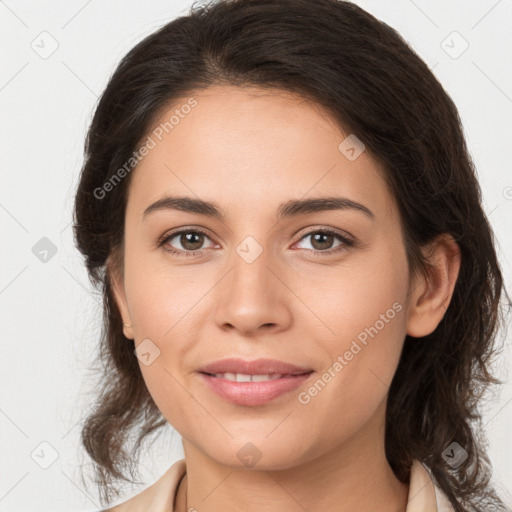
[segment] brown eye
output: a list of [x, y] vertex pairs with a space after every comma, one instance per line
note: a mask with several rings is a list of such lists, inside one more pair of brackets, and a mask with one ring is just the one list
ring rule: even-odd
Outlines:
[[[207, 235], [201, 231], [197, 230], [193, 230], [183, 230], [164, 237], [161, 241], [159, 245], [164, 247], [165, 251], [181, 256], [195, 256], [203, 254], [203, 247], [205, 240], [210, 238]], [[174, 240], [174, 244], [170, 243]]]
[[311, 235], [312, 245], [315, 249], [322, 250], [329, 249], [331, 248], [335, 238], [333, 235], [327, 233], [319, 232]]
[[[304, 247], [310, 250], [313, 254], [322, 253], [325, 255], [331, 254], [345, 249], [354, 245], [354, 242], [350, 239], [330, 229], [323, 229], [310, 232], [305, 235], [301, 238], [301, 241], [309, 238], [311, 247], [312, 248]], [[336, 239], [339, 243], [335, 245]]]
[[179, 241], [184, 249], [191, 250], [195, 250], [200, 249], [204, 241], [204, 236], [202, 233], [194, 232], [187, 232], [189, 233], [184, 233], [179, 236]]

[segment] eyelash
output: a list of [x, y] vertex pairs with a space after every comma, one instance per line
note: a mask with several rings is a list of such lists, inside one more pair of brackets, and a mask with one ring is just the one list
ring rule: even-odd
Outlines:
[[[334, 230], [327, 228], [322, 229], [318, 229], [304, 234], [299, 241], [300, 241], [307, 237], [317, 233], [333, 235], [336, 238], [343, 243], [343, 245], [323, 251], [311, 249], [305, 249], [313, 253], [313, 257], [321, 257], [331, 255], [335, 253], [340, 252], [356, 245], [355, 240], [346, 237]], [[163, 247], [168, 241], [177, 236], [186, 233], [197, 233], [202, 234], [209, 238], [206, 232], [196, 228], [194, 229], [188, 229], [175, 232], [168, 235], [164, 235], [158, 240], [157, 245], [159, 247]], [[190, 251], [186, 251], [174, 249], [175, 248], [170, 249], [164, 247], [165, 251], [170, 253], [179, 257], [191, 257], [203, 255], [208, 249]]]

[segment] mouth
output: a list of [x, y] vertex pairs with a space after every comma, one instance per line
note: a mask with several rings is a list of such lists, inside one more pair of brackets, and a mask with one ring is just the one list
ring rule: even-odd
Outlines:
[[213, 376], [221, 374], [230, 376], [232, 374], [246, 376], [265, 376], [276, 377], [274, 375], [283, 376], [303, 374], [312, 371], [311, 367], [298, 366], [287, 362], [274, 359], [263, 358], [252, 360], [246, 360], [241, 358], [231, 357], [210, 363], [198, 369], [199, 372], [205, 373]]
[[209, 389], [228, 402], [239, 405], [250, 406], [257, 406], [266, 404], [292, 391], [307, 381], [315, 371], [311, 370], [298, 373], [289, 373], [249, 374], [225, 372], [226, 373], [219, 373], [199, 372], [202, 379]]
[[222, 378], [234, 382], [263, 382], [275, 380], [287, 377], [294, 377], [312, 373], [313, 370], [300, 373], [278, 374], [280, 373], [260, 374], [255, 374], [233, 373], [228, 372], [222, 373], [216, 373], [200, 372], [206, 375], [217, 378]]

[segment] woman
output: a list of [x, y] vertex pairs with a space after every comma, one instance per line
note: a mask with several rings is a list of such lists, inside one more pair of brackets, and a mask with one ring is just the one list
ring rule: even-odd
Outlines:
[[[100, 99], [89, 131], [75, 207], [75, 237], [93, 281], [103, 289], [105, 304], [104, 331], [100, 356], [105, 363], [104, 389], [82, 432], [82, 442], [95, 463], [106, 503], [117, 491], [112, 481], [132, 475], [142, 439], [169, 423], [182, 435], [184, 457], [142, 493], [108, 510], [117, 511], [318, 510], [399, 512], [508, 510], [489, 484], [490, 462], [478, 438], [478, 400], [488, 384], [500, 382], [489, 373], [488, 361], [494, 353], [503, 284], [490, 226], [481, 207], [480, 192], [455, 105], [427, 67], [394, 30], [351, 3], [334, 0], [230, 0], [200, 6], [146, 38], [125, 56]], [[134, 454], [125, 449], [131, 430], [138, 432]]]

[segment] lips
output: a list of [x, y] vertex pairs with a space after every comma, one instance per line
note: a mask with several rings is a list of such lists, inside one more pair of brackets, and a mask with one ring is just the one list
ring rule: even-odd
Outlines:
[[278, 374], [282, 376], [295, 375], [299, 375], [311, 372], [312, 369], [273, 359], [259, 359], [251, 361], [247, 361], [239, 358], [227, 358], [209, 364], [199, 369], [199, 372], [212, 375], [219, 374], [233, 374], [256, 375], [267, 375]]
[[200, 373], [201, 380], [206, 384], [208, 388], [224, 400], [237, 405], [246, 406], [261, 406], [270, 402], [286, 394], [290, 396], [290, 392], [302, 385], [311, 378], [314, 372], [309, 372], [298, 375], [291, 375], [285, 376], [271, 380], [256, 382], [241, 382], [231, 381], [223, 377], [218, 377], [205, 373]]
[[206, 365], [199, 370], [200, 377], [210, 390], [214, 392], [223, 399], [234, 404], [246, 406], [260, 406], [272, 401], [277, 398], [290, 392], [306, 382], [315, 373], [312, 369], [277, 360], [267, 359], [260, 359], [253, 361], [247, 361], [240, 359], [231, 358], [222, 360]]

